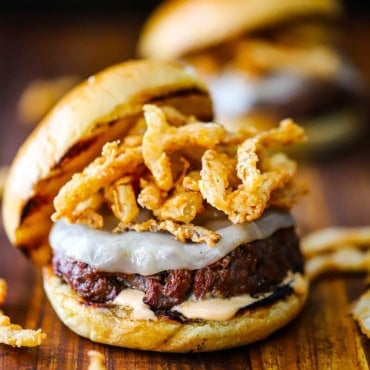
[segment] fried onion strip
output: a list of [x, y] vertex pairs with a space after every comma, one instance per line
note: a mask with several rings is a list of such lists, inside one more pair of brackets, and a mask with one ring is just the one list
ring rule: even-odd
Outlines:
[[[129, 225], [141, 228], [163, 229], [175, 235], [178, 240], [206, 241], [210, 245], [216, 241], [216, 234], [192, 224], [204, 210], [206, 203], [227, 215], [230, 221], [236, 224], [258, 219], [267, 207], [290, 208], [305, 190], [295, 181], [296, 163], [279, 151], [280, 147], [301, 141], [305, 138], [303, 130], [291, 120], [283, 120], [278, 128], [262, 131], [228, 134], [222, 126], [216, 123], [197, 122], [195, 118], [186, 116], [172, 107], [158, 107], [154, 105], [144, 105], [144, 113], [131, 128], [121, 144], [117, 141], [104, 144], [101, 155], [74, 176], [60, 190], [54, 200], [55, 212], [52, 216], [53, 222], [64, 217], [69, 221], [84, 223], [94, 228], [101, 228], [103, 224], [102, 205], [108, 204], [116, 218], [120, 221], [121, 229]], [[155, 220], [140, 226], [137, 222], [142, 219], [139, 207], [149, 210]]]
[[90, 208], [87, 208], [82, 211], [76, 214], [74, 212], [73, 214], [69, 219], [70, 222], [79, 223], [81, 223], [89, 226], [96, 229], [100, 229], [102, 228], [104, 223], [103, 216], [94, 210]]
[[308, 234], [301, 238], [301, 249], [306, 260], [305, 268], [308, 275], [313, 279], [322, 273], [334, 271], [343, 272], [353, 272], [370, 271], [370, 227], [366, 226], [362, 227], [330, 227], [315, 231]]
[[167, 192], [164, 191], [159, 188], [152, 178], [149, 180], [140, 178], [140, 182], [141, 192], [139, 193], [137, 201], [140, 206], [149, 210], [151, 210], [159, 208], [167, 196]]
[[320, 255], [314, 256], [308, 259], [305, 264], [305, 272], [310, 279], [314, 279], [323, 273], [332, 272], [353, 272], [370, 271], [370, 250], [365, 251], [357, 249], [358, 247], [351, 245], [346, 245], [332, 252]]
[[117, 180], [126, 174], [135, 171], [135, 168], [140, 165], [143, 161], [140, 147], [136, 148], [127, 148], [119, 146], [117, 142], [111, 142], [104, 145], [101, 156], [97, 158], [85, 168], [82, 172], [74, 174], [71, 180], [64, 185], [60, 190], [58, 194], [54, 199], [54, 206], [56, 211], [52, 216], [53, 222], [63, 217], [70, 219], [75, 208], [79, 203], [84, 201], [104, 187]]
[[278, 128], [259, 133], [254, 137], [246, 140], [238, 149], [236, 171], [241, 183], [235, 190], [229, 185], [229, 179], [233, 173], [232, 169], [228, 169], [217, 152], [208, 150], [203, 155], [202, 162], [201, 179], [199, 183], [200, 190], [204, 198], [213, 206], [227, 214], [232, 223], [241, 223], [257, 219], [267, 207], [272, 192], [283, 188], [292, 181], [296, 173], [296, 163], [288, 158], [284, 153], [270, 153], [270, 149], [275, 146], [283, 146], [305, 140], [304, 131], [291, 120], [283, 120]]
[[46, 334], [40, 329], [36, 330], [28, 329], [23, 329], [20, 325], [12, 324], [9, 317], [4, 315], [2, 311], [0, 311], [0, 343], [9, 345], [15, 347], [32, 347], [40, 345], [45, 338], [46, 338]]
[[106, 197], [111, 204], [111, 208], [115, 217], [122, 222], [127, 223], [131, 222], [135, 220], [139, 213], [139, 208], [136, 202], [136, 197], [135, 192], [131, 183], [130, 184], [130, 179], [124, 178], [117, 181], [112, 185], [105, 189], [105, 193]]
[[167, 191], [171, 189], [173, 182], [171, 167], [171, 161], [167, 153], [191, 146], [195, 146], [207, 148], [213, 148], [227, 134], [222, 126], [215, 123], [204, 123], [196, 122], [188, 124], [184, 126], [176, 127], [169, 125], [163, 111], [155, 105], [145, 105], [143, 109], [147, 125], [147, 130], [144, 135], [143, 140], [143, 157], [146, 165], [152, 173], [158, 186], [163, 190]]
[[176, 127], [184, 125], [192, 121], [196, 121], [194, 117], [189, 117], [182, 113], [178, 110], [172, 106], [164, 105], [165, 106], [161, 106], [161, 111], [162, 110], [167, 120], [172, 126], [176, 126]]
[[97, 212], [100, 207], [104, 202], [104, 196], [100, 193], [96, 193], [84, 201], [79, 203], [76, 207], [69, 219], [76, 223], [82, 223], [90, 226], [90, 227], [98, 229], [103, 227], [103, 217]]
[[269, 204], [271, 207], [275, 207], [288, 210], [292, 208], [298, 201], [303, 195], [307, 194], [308, 190], [308, 186], [306, 182], [294, 179], [285, 186], [276, 190], [271, 192], [270, 197]]
[[[229, 178], [231, 177], [234, 170], [228, 163], [231, 159], [225, 154], [219, 153], [215, 150], [209, 149], [204, 154], [202, 158], [202, 169], [200, 172], [201, 179], [199, 181], [199, 188], [202, 195], [207, 201], [211, 205], [220, 210], [227, 211], [228, 207], [228, 196], [231, 191], [229, 184]], [[235, 165], [235, 160], [232, 160]]]
[[175, 236], [176, 240], [181, 242], [185, 242], [189, 240], [196, 243], [200, 243], [205, 242], [210, 246], [214, 246], [220, 239], [220, 235], [211, 230], [209, 230], [203, 227], [190, 224], [182, 224], [172, 221], [173, 220], [158, 221], [154, 219], [150, 219], [141, 223], [126, 224], [120, 223], [114, 231], [115, 232], [121, 232], [129, 230], [133, 230], [139, 232], [143, 232], [147, 231], [154, 232], [166, 231], [170, 233]]
[[363, 334], [365, 334], [369, 339], [370, 337], [370, 288], [368, 291], [361, 295], [357, 302], [353, 305], [352, 310], [352, 314], [354, 318], [360, 327]]
[[195, 217], [199, 213], [203, 210], [203, 198], [199, 192], [189, 191], [185, 191], [176, 193], [166, 199], [164, 203], [158, 208], [153, 210], [154, 216], [161, 220], [167, 220], [165, 219], [186, 223], [190, 223]]
[[185, 176], [184, 177], [181, 185], [183, 186], [185, 190], [197, 191], [199, 192], [200, 191], [199, 186], [200, 175], [199, 171], [191, 171]]
[[105, 363], [105, 358], [103, 354], [101, 352], [93, 350], [89, 350], [87, 354], [88, 354], [89, 360], [88, 370], [106, 370]]
[[359, 247], [370, 247], [370, 226], [365, 226], [361, 227], [331, 227], [312, 232], [301, 239], [301, 248], [304, 255], [308, 258], [315, 255], [336, 250], [340, 248], [344, 245], [355, 245]]
[[[42, 341], [46, 338], [46, 334], [40, 329], [36, 330], [24, 329], [20, 326], [15, 324], [12, 324], [9, 317], [3, 314], [3, 313], [0, 309], [0, 343], [10, 345], [14, 347], [31, 347], [35, 346], [40, 345]], [[7, 293], [7, 285], [5, 279], [0, 279], [0, 306], [2, 306], [5, 300]]]

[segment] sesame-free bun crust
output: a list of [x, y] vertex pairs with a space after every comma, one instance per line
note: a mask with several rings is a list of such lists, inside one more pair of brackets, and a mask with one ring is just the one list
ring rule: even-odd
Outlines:
[[188, 53], [220, 43], [246, 32], [250, 32], [294, 17], [314, 15], [322, 15], [333, 16], [339, 12], [339, 2], [335, 0], [173, 0], [165, 2], [157, 8], [144, 26], [139, 43], [138, 51], [141, 56], [165, 59], [174, 59]]
[[71, 177], [74, 172], [79, 171], [100, 153], [102, 147], [105, 142], [122, 138], [142, 112], [142, 105], [150, 102], [172, 105], [187, 114], [192, 114], [203, 120], [212, 120], [212, 104], [206, 89], [190, 68], [178, 63], [149, 61], [128, 61], [109, 68], [77, 86], [62, 99], [29, 136], [19, 150], [13, 162], [5, 186], [3, 200], [3, 220], [6, 232], [10, 240], [15, 246], [19, 247], [38, 265], [45, 265], [50, 258], [50, 248], [47, 240], [51, 224], [50, 216], [53, 211], [52, 201], [62, 185]]
[[43, 272], [44, 288], [51, 304], [62, 322], [74, 332], [95, 342], [136, 349], [166, 352], [200, 352], [220, 350], [248, 344], [265, 338], [292, 320], [300, 311], [307, 297], [307, 290], [306, 281], [302, 280], [300, 289], [286, 297], [268, 305], [251, 310], [246, 309], [239, 312], [233, 319], [226, 321], [202, 321], [183, 323], [161, 317], [156, 320], [131, 320], [129, 310], [122, 306], [103, 307], [83, 304], [70, 287], [54, 274], [51, 267], [44, 267]]

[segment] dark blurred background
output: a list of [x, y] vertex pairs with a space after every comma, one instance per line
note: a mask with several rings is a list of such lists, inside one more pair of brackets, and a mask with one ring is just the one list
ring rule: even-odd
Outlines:
[[[135, 57], [136, 45], [143, 23], [160, 1], [156, 0], [119, 1], [115, 0], [101, 1], [94, 0], [43, 1], [20, 0], [16, 1], [0, 1], [0, 82], [0, 118], [1, 126], [15, 124], [18, 128], [17, 134], [0, 141], [0, 156], [0, 165], [9, 163], [17, 148], [32, 127], [21, 125], [17, 111], [20, 96], [26, 87], [36, 79], [51, 79], [65, 75], [72, 75], [82, 79], [110, 65]], [[369, 31], [367, 25], [370, 21], [370, 1], [351, 1], [347, 0], [341, 25], [348, 53], [365, 76], [365, 81], [370, 81], [370, 51], [364, 53], [363, 42], [352, 36], [352, 31], [359, 36]]]
[[105, 13], [109, 12], [124, 11], [147, 12], [160, 2], [159, 0], [146, 0], [124, 1], [117, 1], [113, 0], [105, 1], [91, 0], [93, 1], [83, 0], [76, 1], [71, 0], [55, 2], [49, 1], [50, 2], [29, 0], [17, 1], [1, 1], [0, 10], [7, 13], [20, 12], [34, 13], [69, 12], [75, 12], [80, 11], [84, 13], [104, 12]]
[[[0, 11], [4, 13], [25, 12], [30, 13], [39, 12], [37, 13], [64, 12], [72, 12], [81, 11], [85, 13], [100, 12], [132, 11], [146, 14], [161, 1], [157, 0], [145, 0], [125, 1], [111, 0], [107, 1], [91, 0], [71, 0], [55, 2], [51, 1], [31, 0], [19, 0], [17, 1], [2, 1], [0, 5]], [[367, 0], [347, 0], [343, 2], [346, 10], [352, 13], [362, 12], [370, 10], [370, 2]]]

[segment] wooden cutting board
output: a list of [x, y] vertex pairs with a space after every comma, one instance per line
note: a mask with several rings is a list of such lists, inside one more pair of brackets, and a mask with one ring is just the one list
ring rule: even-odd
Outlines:
[[[370, 361], [370, 342], [361, 333], [350, 315], [351, 303], [365, 290], [364, 275], [346, 275], [334, 274], [322, 277], [312, 283], [308, 300], [304, 310], [294, 321], [265, 340], [251, 345], [215, 353], [197, 354], [165, 354], [122, 349], [93, 343], [74, 334], [59, 321], [43, 293], [40, 276], [18, 252], [12, 250], [2, 233], [1, 273], [9, 282], [9, 298], [4, 307], [5, 313], [12, 317], [13, 321], [31, 328], [41, 327], [47, 334], [47, 340], [39, 348], [27, 349], [18, 349], [0, 345], [0, 369], [87, 369], [88, 363], [87, 351], [94, 349], [105, 354], [107, 368], [112, 369], [258, 369], [368, 369]], [[370, 152], [366, 149], [361, 152], [342, 159], [321, 164], [307, 164], [302, 168], [301, 175], [310, 183], [311, 191], [294, 211], [301, 233], [331, 225], [357, 225], [369, 223], [370, 207]]]

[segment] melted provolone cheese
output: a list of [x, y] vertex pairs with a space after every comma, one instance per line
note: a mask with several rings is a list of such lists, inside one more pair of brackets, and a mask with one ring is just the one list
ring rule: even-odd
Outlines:
[[181, 243], [168, 233], [139, 232], [131, 231], [115, 234], [108, 231], [93, 229], [81, 224], [70, 224], [63, 220], [58, 221], [53, 227], [50, 234], [50, 243], [54, 251], [65, 257], [78, 261], [84, 262], [96, 269], [108, 272], [119, 272], [129, 274], [151, 275], [165, 270], [176, 269], [187, 269], [192, 270], [199, 269], [219, 260], [241, 244], [266, 238], [273, 234], [276, 230], [293, 226], [293, 219], [289, 213], [275, 210], [267, 212], [258, 220], [238, 225], [221, 223], [215, 231], [221, 235], [221, 239], [215, 246], [211, 247], [204, 243]]

